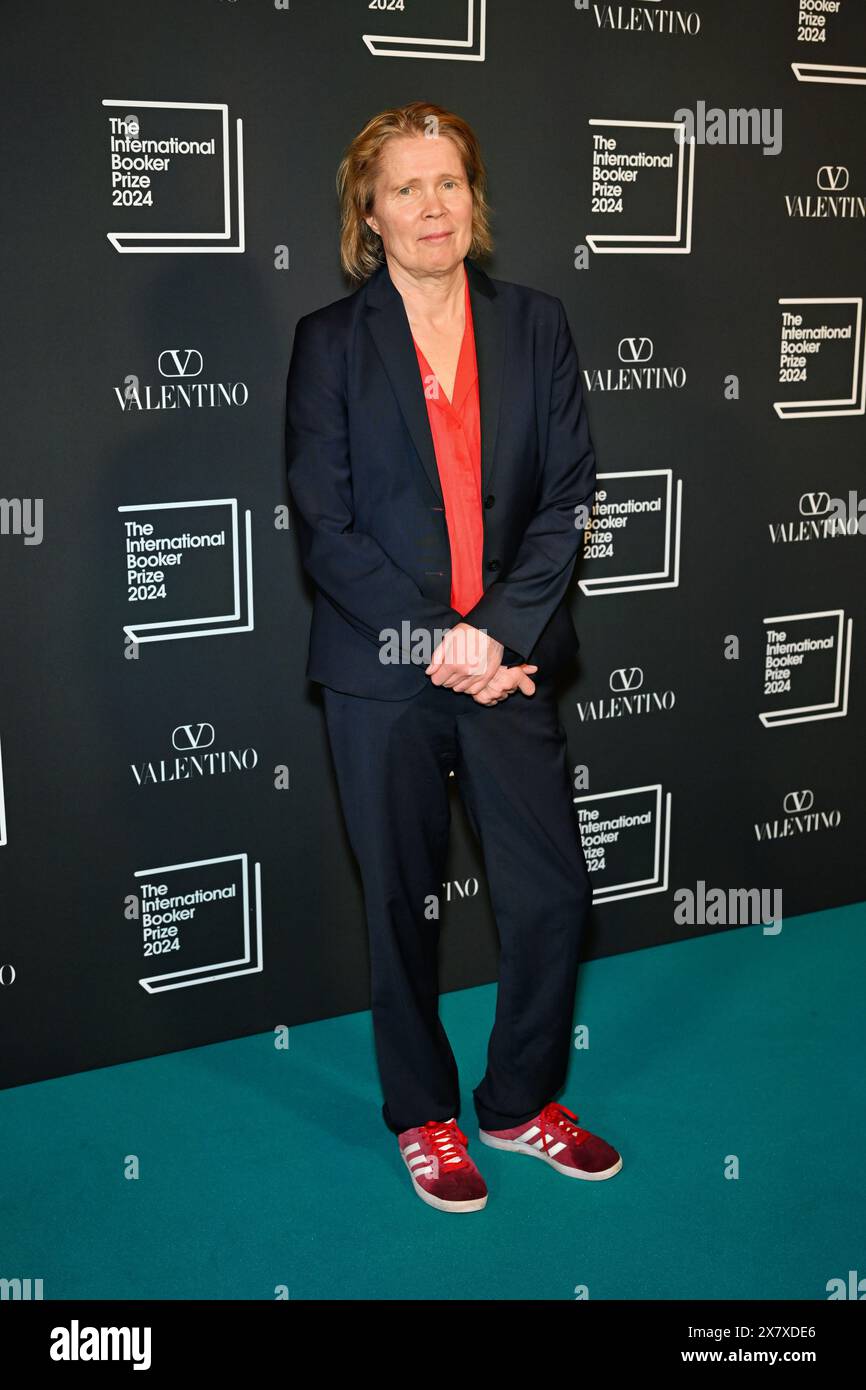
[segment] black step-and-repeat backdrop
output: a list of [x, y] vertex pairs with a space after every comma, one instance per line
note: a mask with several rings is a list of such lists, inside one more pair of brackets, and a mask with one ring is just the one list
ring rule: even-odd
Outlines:
[[[577, 346], [598, 460], [599, 498], [571, 594], [582, 651], [561, 695], [579, 818], [596, 891], [589, 954], [599, 956], [748, 924], [778, 951], [789, 916], [864, 898], [863, 724], [866, 520], [863, 297], [866, 292], [866, 4], [861, 0], [701, 0], [612, 4], [542, 0], [152, 0], [140, 5], [5, 2], [2, 93], [4, 254], [0, 786], [2, 1084], [13, 1085], [367, 1008], [367, 947], [360, 882], [342, 825], [318, 691], [304, 680], [311, 593], [300, 562], [285, 480], [284, 387], [297, 318], [350, 291], [339, 270], [335, 169], [348, 141], [374, 112], [422, 98], [456, 110], [477, 129], [488, 165], [496, 250], [487, 272], [562, 297]], [[482, 864], [455, 789], [453, 842], [441, 899], [443, 991], [495, 979], [497, 945]]]

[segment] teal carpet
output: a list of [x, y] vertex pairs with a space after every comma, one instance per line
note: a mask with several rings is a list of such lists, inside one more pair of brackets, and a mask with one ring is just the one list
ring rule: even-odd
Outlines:
[[[0, 1277], [43, 1278], [46, 1299], [272, 1299], [283, 1285], [291, 1299], [572, 1299], [583, 1286], [591, 1299], [825, 1299], [828, 1279], [866, 1272], [864, 1077], [864, 935], [866, 904], [787, 920], [777, 938], [748, 927], [585, 964], [581, 970], [574, 1021], [589, 1027], [590, 1048], [574, 1052], [568, 1085], [558, 1098], [622, 1151], [624, 1169], [608, 1182], [571, 1181], [535, 1158], [489, 1150], [478, 1142], [470, 1091], [481, 1077], [495, 1002], [495, 985], [443, 995], [440, 1011], [461, 1068], [464, 1103], [459, 1120], [490, 1189], [486, 1210], [461, 1216], [437, 1212], [419, 1201], [382, 1117], [369, 1014], [363, 1013], [293, 1028], [285, 1052], [266, 1034], [8, 1090], [0, 1096], [2, 1135]], [[140, 1178], [124, 1178], [125, 1156], [138, 1156]], [[737, 1179], [724, 1176], [733, 1155], [740, 1165]]]

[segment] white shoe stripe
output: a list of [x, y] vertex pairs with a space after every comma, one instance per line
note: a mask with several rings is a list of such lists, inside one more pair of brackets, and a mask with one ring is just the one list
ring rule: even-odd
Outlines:
[[534, 1125], [533, 1125], [517, 1138], [517, 1142], [528, 1142], [536, 1135], [540, 1133], [539, 1127]]
[[408, 1154], [412, 1153], [420, 1149], [420, 1145], [417, 1141], [409, 1145], [404, 1148], [403, 1153]]

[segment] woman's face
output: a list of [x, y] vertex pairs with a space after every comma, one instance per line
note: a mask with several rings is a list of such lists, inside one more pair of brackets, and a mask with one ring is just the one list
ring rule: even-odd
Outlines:
[[419, 135], [391, 137], [383, 147], [376, 186], [373, 213], [365, 219], [382, 238], [385, 254], [409, 273], [449, 271], [467, 255], [472, 239], [472, 194], [458, 149], [449, 137]]

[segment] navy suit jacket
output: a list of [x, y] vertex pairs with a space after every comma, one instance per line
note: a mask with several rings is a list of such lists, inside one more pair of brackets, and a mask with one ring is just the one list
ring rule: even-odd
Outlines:
[[[450, 606], [451, 562], [445, 511], [423, 385], [404, 302], [384, 262], [358, 290], [298, 320], [287, 383], [286, 426], [288, 480], [303, 566], [316, 585], [306, 669], [307, 678], [346, 693], [382, 699], [407, 699], [430, 681], [423, 672], [444, 631], [462, 621], [484, 629], [505, 646], [504, 665], [530, 660], [549, 676], [573, 658], [579, 643], [565, 597], [595, 493], [596, 465], [573, 339], [561, 300], [544, 292], [493, 278], [466, 257], [479, 377], [484, 537], [481, 599], [463, 616]], [[401, 665], [381, 660], [391, 632], [404, 648]]]

